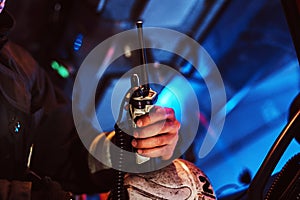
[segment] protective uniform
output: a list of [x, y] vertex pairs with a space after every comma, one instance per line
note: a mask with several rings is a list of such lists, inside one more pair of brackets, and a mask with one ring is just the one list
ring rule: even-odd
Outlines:
[[[83, 192], [87, 193], [109, 189], [109, 185], [96, 186], [90, 174], [87, 162], [88, 154], [78, 137], [74, 127], [70, 104], [57, 89], [54, 88], [51, 82], [45, 73], [27, 51], [7, 39], [7, 35], [9, 31], [13, 26], [15, 20], [5, 11], [0, 14], [0, 123], [0, 196], [7, 194], [5, 188], [11, 188], [18, 181], [27, 187], [34, 191], [50, 190], [54, 188], [77, 193]], [[37, 175], [31, 175], [30, 171]]]

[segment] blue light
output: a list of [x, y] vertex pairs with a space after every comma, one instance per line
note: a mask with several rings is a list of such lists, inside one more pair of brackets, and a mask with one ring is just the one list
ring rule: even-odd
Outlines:
[[74, 51], [77, 51], [81, 48], [83, 39], [83, 36], [80, 32], [76, 37], [74, 43], [73, 42], [73, 47]]
[[17, 133], [19, 133], [21, 126], [20, 122], [17, 122], [15, 126], [14, 132]]
[[189, 63], [188, 62], [184, 64], [180, 69], [181, 73], [186, 74], [190, 73], [192, 70], [193, 66]]

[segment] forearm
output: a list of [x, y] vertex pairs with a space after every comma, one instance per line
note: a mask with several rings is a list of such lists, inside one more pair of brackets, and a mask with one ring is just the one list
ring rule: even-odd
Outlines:
[[92, 174], [96, 173], [102, 170], [111, 168], [112, 165], [111, 160], [110, 148], [111, 142], [115, 134], [114, 130], [113, 132], [103, 133], [98, 135], [93, 141], [90, 146], [89, 151], [90, 154], [88, 160], [89, 167]]

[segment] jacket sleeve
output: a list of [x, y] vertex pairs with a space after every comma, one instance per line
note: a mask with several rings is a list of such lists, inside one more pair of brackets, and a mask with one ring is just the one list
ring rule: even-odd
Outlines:
[[49, 176], [53, 179], [61, 183], [64, 189], [77, 193], [89, 193], [100, 192], [108, 190], [111, 186], [107, 185], [102, 185], [108, 177], [103, 177], [110, 174], [108, 169], [106, 173], [97, 173], [98, 177], [97, 179], [91, 173], [88, 164], [88, 159], [90, 155], [87, 147], [85, 147], [76, 131], [72, 115], [71, 102], [67, 101], [52, 85], [45, 74], [38, 77], [44, 77], [43, 79], [37, 81], [39, 94], [35, 96], [39, 101], [35, 102], [35, 106], [39, 105], [39, 111], [42, 116], [36, 130], [35, 136], [33, 158], [33, 166], [41, 176]]
[[72, 114], [71, 103], [58, 88], [55, 87], [46, 73], [29, 54], [28, 52], [13, 43], [9, 43], [5, 49], [7, 57], [9, 57], [8, 64], [14, 63], [10, 67], [19, 75], [26, 84], [26, 96], [30, 101], [30, 105], [24, 105], [24, 112], [30, 112], [31, 116], [31, 124], [30, 135], [27, 139], [27, 148], [33, 144], [33, 149], [29, 168], [41, 177], [48, 177], [60, 183], [64, 189], [76, 193], [89, 193], [100, 192], [109, 190], [110, 186], [104, 180], [110, 176], [110, 170], [107, 170], [103, 173], [97, 173], [97, 178], [90, 173], [90, 169], [88, 165], [88, 161], [89, 153], [87, 149], [80, 140], [75, 128]]
[[[17, 47], [15, 59], [22, 66], [18, 66], [19, 72], [28, 83], [31, 99], [30, 111], [32, 115], [32, 125], [31, 134], [33, 134], [32, 142], [33, 146], [32, 158], [30, 168], [37, 174], [42, 177], [48, 177], [60, 183], [64, 189], [76, 193], [89, 193], [106, 191], [110, 188], [107, 184], [98, 186], [103, 183], [102, 174], [97, 178], [102, 180], [95, 184], [95, 176], [91, 176], [90, 169], [88, 165], [89, 152], [80, 139], [76, 131], [73, 119], [71, 101], [57, 88], [56, 88], [47, 74], [27, 52]], [[111, 173], [104, 173], [106, 177]]]

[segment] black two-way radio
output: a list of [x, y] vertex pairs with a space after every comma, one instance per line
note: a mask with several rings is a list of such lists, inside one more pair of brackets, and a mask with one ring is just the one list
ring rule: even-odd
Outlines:
[[[113, 158], [114, 162], [117, 167], [115, 185], [110, 195], [110, 199], [115, 200], [124, 200], [128, 199], [127, 191], [124, 187], [124, 177], [126, 173], [123, 168], [125, 160], [124, 155], [124, 151], [135, 152], [135, 160], [137, 165], [147, 162], [150, 158], [142, 156], [136, 153], [134, 148], [132, 147], [131, 142], [133, 138], [132, 134], [135, 128], [137, 128], [136, 122], [140, 117], [149, 113], [151, 109], [156, 101], [158, 95], [155, 91], [151, 89], [149, 84], [148, 77], [147, 61], [146, 56], [146, 52], [144, 46], [143, 32], [142, 25], [143, 23], [140, 19], [136, 24], [138, 32], [138, 37], [140, 46], [139, 53], [140, 51], [141, 67], [140, 74], [134, 73], [131, 77], [131, 87], [129, 91], [124, 98], [122, 103], [120, 109], [119, 117], [115, 125], [115, 143], [120, 149], [119, 153], [118, 158]], [[125, 103], [125, 99], [129, 99], [128, 104], [127, 120], [127, 124], [124, 126], [121, 125], [122, 113], [121, 115]]]

